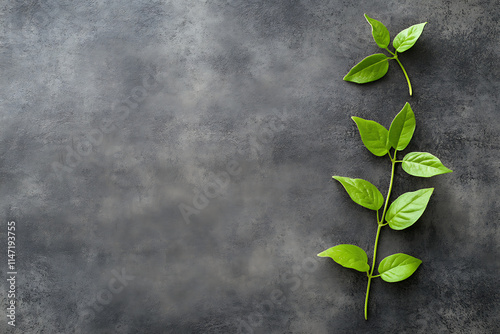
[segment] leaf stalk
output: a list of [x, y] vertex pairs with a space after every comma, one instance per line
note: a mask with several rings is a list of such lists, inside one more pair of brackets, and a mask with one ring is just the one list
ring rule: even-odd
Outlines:
[[400, 66], [404, 74], [408, 84], [409, 90], [409, 95], [412, 96], [412, 88], [410, 80], [406, 71], [404, 67], [400, 61], [399, 60], [397, 56], [397, 54], [394, 59], [395, 59]]
[[389, 58], [397, 61], [397, 62], [400, 66], [404, 74], [408, 84], [409, 90], [409, 95], [412, 96], [412, 88], [410, 80], [408, 75], [404, 67], [400, 61], [399, 61], [396, 50], [394, 54], [392, 51], [390, 51], [386, 46], [385, 50], [389, 52], [393, 57]]

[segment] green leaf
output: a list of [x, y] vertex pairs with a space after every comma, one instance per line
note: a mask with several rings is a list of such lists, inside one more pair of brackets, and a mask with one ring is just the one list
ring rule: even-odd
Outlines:
[[416, 126], [416, 122], [414, 114], [411, 108], [409, 103], [406, 103], [402, 110], [398, 113], [392, 122], [389, 131], [389, 142], [392, 147], [398, 150], [402, 150], [406, 148], [410, 141], [413, 135]]
[[393, 42], [393, 46], [397, 52], [403, 52], [411, 48], [416, 42], [420, 36], [423, 31], [424, 27], [427, 22], [414, 25], [402, 31], [394, 38]]
[[384, 127], [375, 121], [367, 120], [357, 117], [351, 117], [355, 122], [357, 126], [362, 140], [367, 149], [372, 153], [377, 156], [383, 156], [388, 153], [388, 130]]
[[378, 21], [369, 17], [367, 16], [369, 15], [364, 14], [365, 17], [369, 24], [371, 25], [372, 29], [372, 34], [375, 41], [379, 47], [384, 49], [388, 47], [390, 40], [390, 35], [388, 30], [385, 26], [385, 25]]
[[370, 268], [368, 264], [368, 258], [366, 252], [358, 246], [347, 244], [341, 244], [328, 249], [318, 254], [317, 256], [322, 257], [330, 257], [337, 263], [344, 267], [353, 269], [357, 270], [361, 272], [368, 272]]
[[403, 253], [398, 253], [389, 256], [383, 259], [379, 265], [378, 270], [381, 275], [382, 279], [387, 282], [398, 282], [406, 279], [412, 275], [420, 265], [422, 262], [421, 260]]
[[381, 53], [371, 55], [365, 58], [359, 63], [352, 68], [349, 72], [342, 80], [353, 82], [360, 84], [371, 82], [379, 79], [387, 73], [389, 65], [387, 56]]
[[344, 187], [353, 201], [362, 206], [372, 210], [379, 210], [383, 204], [384, 200], [383, 196], [380, 192], [374, 185], [367, 181], [362, 179], [354, 179], [346, 177], [336, 176], [331, 177], [335, 179], [341, 183]]
[[406, 155], [403, 160], [402, 165], [403, 170], [407, 172], [408, 174], [419, 177], [431, 177], [433, 176], [451, 172], [453, 171], [444, 166], [438, 158], [431, 154], [426, 152], [413, 152]]
[[433, 192], [434, 188], [428, 188], [424, 189], [421, 189], [414, 192], [408, 192], [398, 197], [390, 206], [386, 214], [386, 220], [391, 228], [395, 230], [402, 230], [414, 224], [421, 216], [423, 214]]

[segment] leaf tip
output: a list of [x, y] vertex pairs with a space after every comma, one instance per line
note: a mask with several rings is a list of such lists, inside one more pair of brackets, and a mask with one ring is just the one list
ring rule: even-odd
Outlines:
[[338, 181], [338, 182], [342, 183], [342, 181], [343, 177], [339, 176], [332, 176], [333, 179]]
[[324, 251], [319, 253], [316, 255], [319, 257], [329, 257], [326, 253], [326, 251]]

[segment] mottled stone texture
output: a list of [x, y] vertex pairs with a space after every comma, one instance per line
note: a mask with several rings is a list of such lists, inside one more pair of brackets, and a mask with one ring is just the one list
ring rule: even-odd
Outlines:
[[[2, 310], [6, 309], [6, 221], [17, 222], [17, 327], [12, 329], [1, 315], [1, 333], [471, 333], [500, 333], [499, 246], [499, 44], [499, 7], [497, 1], [417, 1], [207, 0], [119, 1], [1, 0], [0, 181], [0, 259]], [[404, 231], [382, 230], [378, 258], [402, 251], [422, 259], [424, 263], [408, 281], [390, 284], [376, 279], [372, 285], [369, 321], [362, 319], [366, 276], [314, 255], [338, 243], [355, 243], [372, 255], [376, 227], [373, 213], [353, 203], [332, 175], [366, 178], [386, 193], [391, 168], [387, 158], [374, 157], [363, 146], [350, 115], [373, 119], [387, 126], [407, 100], [416, 112], [417, 130], [407, 151], [428, 151], [439, 157], [454, 173], [427, 179], [409, 177], [399, 166], [393, 196], [424, 187], [436, 187], [429, 206], [418, 223]], [[391, 63], [388, 75], [380, 81], [363, 86], [341, 81], [349, 69], [366, 55], [379, 52], [362, 13], [384, 22], [392, 35], [413, 24], [429, 21], [417, 45], [400, 56], [414, 84], [414, 96], [409, 98], [405, 80], [396, 63]]]

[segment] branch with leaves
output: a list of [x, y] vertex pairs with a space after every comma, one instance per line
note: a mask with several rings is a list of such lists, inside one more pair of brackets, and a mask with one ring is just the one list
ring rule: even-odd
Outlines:
[[426, 22], [414, 25], [404, 30], [397, 34], [393, 41], [394, 52], [388, 49], [390, 41], [390, 33], [383, 23], [369, 17], [365, 14], [366, 19], [372, 28], [372, 34], [375, 41], [379, 47], [387, 51], [393, 57], [389, 57], [382, 53], [373, 54], [365, 58], [351, 69], [347, 75], [342, 79], [360, 84], [375, 81], [383, 77], [387, 73], [389, 66], [389, 60], [396, 60], [403, 72], [407, 81], [409, 89], [409, 95], [412, 96], [412, 86], [408, 75], [404, 67], [398, 58], [398, 54], [410, 49], [416, 42], [423, 31]]
[[[413, 225], [422, 215], [426, 208], [434, 189], [428, 188], [402, 194], [389, 206], [389, 200], [394, 183], [395, 167], [396, 163], [402, 163], [402, 169], [410, 175], [420, 177], [428, 177], [453, 172], [443, 165], [439, 159], [430, 153], [422, 152], [413, 152], [406, 154], [402, 160], [397, 160], [397, 152], [405, 149], [412, 138], [416, 125], [415, 117], [409, 103], [406, 103], [402, 110], [396, 115], [388, 130], [377, 122], [356, 117], [352, 117], [358, 128], [363, 143], [370, 152], [377, 156], [383, 156], [388, 155], [392, 165], [389, 189], [385, 199], [379, 190], [371, 183], [365, 180], [338, 176], [332, 177], [341, 183], [353, 201], [366, 208], [376, 211], [377, 226], [378, 225], [373, 253], [373, 262], [371, 268], [368, 262], [368, 257], [365, 251], [358, 246], [346, 244], [338, 245], [328, 249], [318, 254], [319, 257], [329, 257], [342, 266], [366, 273], [368, 280], [365, 302], [364, 317], [368, 319], [368, 298], [372, 279], [378, 277], [387, 282], [398, 282], [406, 279], [412, 275], [420, 265], [422, 261], [410, 255], [399, 253], [388, 256], [381, 261], [378, 267], [378, 275], [374, 275], [378, 243], [381, 229], [386, 225], [395, 230], [403, 230]], [[378, 211], [383, 207], [382, 214]]]

